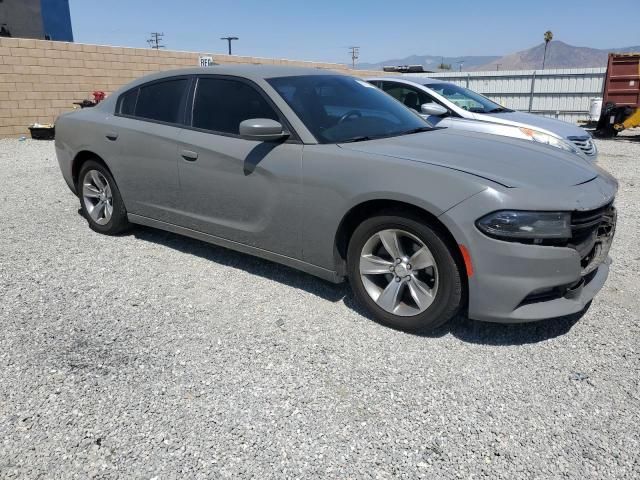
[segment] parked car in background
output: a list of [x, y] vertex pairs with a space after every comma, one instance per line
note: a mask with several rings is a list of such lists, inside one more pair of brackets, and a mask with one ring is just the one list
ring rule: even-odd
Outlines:
[[56, 151], [62, 174], [69, 187], [80, 199], [81, 210], [93, 231], [115, 235], [134, 223], [159, 228], [279, 262], [337, 283], [348, 278], [356, 298], [376, 320], [397, 328], [429, 330], [441, 325], [462, 309], [472, 318], [502, 322], [521, 322], [570, 314], [582, 310], [603, 286], [609, 271], [608, 254], [615, 228], [616, 215], [613, 203], [618, 184], [610, 175], [569, 152], [511, 138], [453, 129], [433, 129], [425, 120], [366, 81], [324, 70], [263, 66], [218, 66], [153, 74], [127, 85], [93, 108], [61, 115], [56, 122]]
[[389, 77], [370, 78], [366, 80], [380, 88], [410, 108], [416, 111], [434, 125], [514, 137], [550, 145], [565, 150], [581, 154], [594, 163], [597, 159], [597, 150], [590, 134], [580, 127], [558, 120], [508, 109], [477, 93], [463, 87], [435, 79], [413, 76]]

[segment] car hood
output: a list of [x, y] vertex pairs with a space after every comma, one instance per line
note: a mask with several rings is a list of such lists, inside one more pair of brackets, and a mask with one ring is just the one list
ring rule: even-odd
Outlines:
[[477, 114], [482, 121], [486, 121], [517, 126], [532, 127], [544, 130], [557, 135], [563, 138], [574, 137], [590, 137], [586, 131], [579, 127], [570, 123], [551, 118], [518, 111], [511, 112], [504, 112], [492, 114]]
[[439, 166], [465, 172], [510, 187], [554, 188], [572, 186], [587, 182], [598, 176], [599, 171], [582, 157], [548, 146], [528, 141], [499, 136], [452, 129], [437, 129], [432, 131], [360, 142], [339, 144], [341, 148], [365, 153], [385, 156]]

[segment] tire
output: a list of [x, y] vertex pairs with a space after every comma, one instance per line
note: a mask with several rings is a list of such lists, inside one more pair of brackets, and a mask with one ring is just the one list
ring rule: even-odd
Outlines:
[[[399, 330], [428, 332], [444, 324], [454, 317], [462, 306], [464, 301], [462, 270], [443, 233], [418, 217], [392, 212], [367, 219], [356, 228], [349, 243], [347, 255], [347, 268], [350, 283], [356, 299], [372, 316], [378, 322]], [[388, 252], [395, 249], [403, 254], [400, 263]], [[384, 248], [393, 244], [394, 234], [396, 247]]]
[[78, 183], [76, 187], [80, 201], [82, 214], [88, 222], [91, 229], [99, 233], [110, 235], [116, 235], [128, 229], [130, 225], [127, 219], [127, 214], [125, 206], [116, 183], [111, 174], [104, 164], [97, 160], [88, 160], [82, 165], [78, 177]]

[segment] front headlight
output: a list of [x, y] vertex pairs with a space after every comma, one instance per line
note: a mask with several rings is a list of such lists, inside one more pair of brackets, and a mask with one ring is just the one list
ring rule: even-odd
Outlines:
[[545, 212], [505, 210], [489, 214], [477, 220], [476, 225], [481, 231], [490, 236], [506, 240], [539, 239], [567, 239], [571, 237], [571, 215], [567, 212]]
[[556, 147], [575, 154], [579, 153], [578, 149], [575, 146], [564, 140], [545, 133], [528, 128], [520, 127], [519, 131], [520, 130], [526, 137], [535, 142], [544, 144]]

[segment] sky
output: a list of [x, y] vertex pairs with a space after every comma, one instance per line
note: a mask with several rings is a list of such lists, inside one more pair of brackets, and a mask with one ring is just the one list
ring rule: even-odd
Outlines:
[[[640, 31], [636, 26], [640, 13], [640, 0], [539, 0], [533, 1], [509, 0], [406, 0], [395, 2], [388, 0], [315, 0], [237, 0], [233, 1], [181, 0], [69, 0], [74, 33], [76, 42], [136, 47], [147, 47], [146, 39], [155, 31], [165, 33], [164, 42], [168, 49], [225, 53], [227, 46], [219, 37], [231, 35], [241, 37], [233, 45], [233, 54], [243, 55], [345, 63], [350, 63], [349, 45], [360, 46], [360, 61], [372, 63], [413, 54], [447, 56], [480, 55], [502, 55], [529, 48], [542, 42], [545, 30], [553, 31], [555, 39], [574, 45], [601, 48], [634, 46], [640, 44]], [[620, 19], [633, 19], [630, 26], [620, 25]]]

